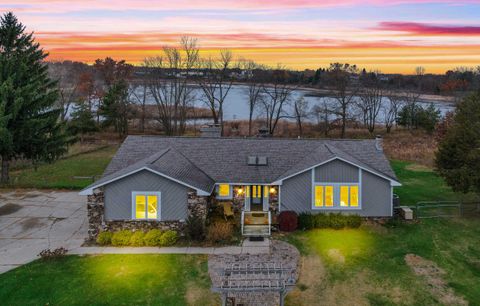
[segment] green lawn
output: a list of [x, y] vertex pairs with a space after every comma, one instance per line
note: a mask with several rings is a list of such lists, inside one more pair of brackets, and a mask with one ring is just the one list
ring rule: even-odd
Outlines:
[[442, 178], [441, 178], [431, 169], [408, 162], [402, 161], [392, 160], [391, 165], [402, 185], [401, 187], [397, 187], [394, 189], [394, 193], [398, 194], [402, 205], [414, 205], [420, 201], [442, 201], [459, 200], [462, 196], [462, 195], [454, 193], [450, 187], [446, 185]]
[[364, 225], [359, 229], [334, 230], [321, 229], [298, 233], [288, 236], [287, 240], [301, 249], [304, 266], [297, 289], [289, 295], [289, 305], [308, 305], [315, 300], [323, 300], [327, 304], [361, 305], [365, 304], [380, 305], [402, 304], [407, 305], [436, 305], [438, 301], [430, 292], [421, 277], [416, 276], [406, 264], [404, 258], [406, 254], [412, 253], [433, 261], [447, 272], [444, 278], [448, 285], [457, 295], [461, 296], [472, 305], [478, 304], [480, 300], [480, 245], [478, 241], [480, 234], [480, 220], [430, 220], [415, 224], [398, 224], [387, 226]]
[[0, 276], [0, 299], [2, 305], [190, 305], [211, 305], [218, 304], [218, 298], [209, 291], [211, 285], [207, 271], [207, 256], [181, 255], [103, 255], [86, 257], [70, 256], [49, 261], [39, 260], [6, 273]]
[[117, 150], [117, 146], [109, 146], [90, 152], [76, 155], [59, 160], [51, 164], [43, 164], [39, 166], [37, 170], [30, 168], [22, 169], [11, 172], [11, 185], [6, 187], [25, 188], [41, 188], [64, 189], [81, 189], [92, 183], [92, 179], [74, 179], [73, 176], [91, 176], [95, 175], [100, 176]]

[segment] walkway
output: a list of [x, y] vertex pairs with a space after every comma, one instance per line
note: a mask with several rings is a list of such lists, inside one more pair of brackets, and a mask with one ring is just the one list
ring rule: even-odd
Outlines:
[[114, 254], [195, 254], [218, 255], [264, 254], [270, 252], [270, 241], [268, 239], [262, 242], [251, 242], [247, 240], [244, 241], [241, 246], [211, 247], [131, 247], [80, 247], [69, 250], [69, 254], [82, 255]]
[[86, 199], [75, 192], [69, 192], [25, 190], [0, 193], [0, 274], [37, 259], [40, 252], [45, 249], [54, 249], [59, 247], [76, 248], [82, 244], [87, 234], [86, 209]]

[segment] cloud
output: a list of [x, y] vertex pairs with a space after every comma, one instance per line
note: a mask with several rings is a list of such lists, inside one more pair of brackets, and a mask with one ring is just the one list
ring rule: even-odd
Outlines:
[[382, 22], [372, 29], [386, 31], [406, 32], [406, 33], [414, 35], [435, 36], [455, 36], [459, 35], [464, 36], [473, 36], [480, 35], [480, 26], [464, 26], [442, 25], [435, 25], [422, 23], [410, 22]]
[[19, 0], [15, 1], [5, 0], [0, 3], [0, 10], [4, 11], [9, 10], [27, 12], [54, 12], [52, 13], [83, 11], [100, 10], [120, 11], [127, 10], [152, 10], [156, 11], [187, 10], [256, 10], [288, 9], [311, 8], [336, 7], [373, 5], [376, 6], [389, 6], [405, 4], [422, 4], [427, 3], [459, 5], [466, 4], [478, 4], [479, 0], [393, 0], [389, 1], [385, 0], [325, 0], [321, 1], [317, 0], [267, 0], [263, 1], [253, 0], [207, 0], [203, 1], [193, 0], [162, 1], [140, 0], [135, 1], [127, 0], [120, 0], [116, 1], [106, 0], [88, 0], [78, 1], [56, 0]]

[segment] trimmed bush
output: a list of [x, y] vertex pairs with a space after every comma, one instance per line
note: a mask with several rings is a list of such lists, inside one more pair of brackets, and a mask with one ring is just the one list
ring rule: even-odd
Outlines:
[[278, 219], [279, 225], [279, 229], [282, 231], [291, 232], [296, 230], [297, 228], [298, 222], [298, 218], [296, 213], [292, 211], [282, 211], [279, 215]]
[[143, 246], [145, 245], [144, 241], [145, 233], [142, 231], [137, 231], [133, 233], [130, 239], [129, 245], [132, 246]]
[[207, 240], [211, 242], [217, 242], [226, 241], [232, 238], [233, 234], [233, 227], [230, 223], [224, 222], [215, 222], [208, 227], [207, 234]]
[[341, 229], [346, 227], [351, 228], [357, 228], [361, 226], [362, 220], [361, 216], [355, 214], [353, 215], [346, 215], [339, 213], [320, 213], [313, 215], [309, 213], [304, 213], [299, 216], [299, 224], [300, 228], [304, 229], [319, 228], [326, 228]]
[[310, 213], [301, 213], [298, 217], [298, 225], [299, 229], [306, 230], [312, 229], [315, 228], [315, 216]]
[[177, 242], [178, 238], [178, 235], [176, 231], [169, 230], [167, 231], [166, 231], [160, 236], [159, 243], [160, 246], [169, 246], [173, 245]]
[[203, 219], [197, 216], [193, 215], [192, 215], [187, 218], [186, 223], [186, 236], [191, 240], [199, 241], [203, 241], [205, 238], [205, 227]]
[[330, 223], [330, 227], [334, 229], [341, 229], [345, 227], [346, 225], [346, 216], [343, 215], [339, 213], [333, 213], [329, 215]]
[[133, 235], [131, 231], [127, 230], [123, 230], [121, 231], [115, 232], [112, 237], [111, 242], [113, 246], [128, 246], [130, 242], [130, 240], [132, 236]]
[[328, 214], [320, 213], [316, 215], [315, 216], [315, 227], [318, 228], [328, 228], [331, 226], [330, 217]]
[[144, 244], [147, 246], [160, 246], [160, 241], [163, 234], [163, 233], [161, 230], [157, 229], [152, 229], [147, 232], [144, 237]]
[[350, 228], [356, 228], [360, 227], [362, 223], [362, 219], [361, 216], [357, 215], [348, 215], [346, 221], [346, 226]]
[[112, 239], [113, 233], [108, 231], [104, 231], [99, 233], [97, 238], [96, 240], [97, 244], [102, 245], [109, 245], [112, 243]]

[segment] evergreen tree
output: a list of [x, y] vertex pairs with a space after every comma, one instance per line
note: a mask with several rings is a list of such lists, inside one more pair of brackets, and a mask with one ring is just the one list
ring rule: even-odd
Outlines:
[[100, 107], [100, 113], [104, 118], [103, 122], [105, 126], [114, 126], [115, 131], [119, 133], [120, 137], [126, 136], [128, 132], [128, 118], [130, 106], [128, 98], [128, 86], [126, 82], [122, 80], [116, 82], [110, 87], [108, 91], [105, 95], [103, 99], [103, 103]]
[[47, 55], [34, 40], [33, 34], [25, 33], [25, 28], [12, 13], [7, 13], [0, 18], [0, 154], [2, 161], [2, 169], [1, 182], [6, 183], [9, 179], [9, 164], [11, 160], [19, 157], [29, 159], [35, 164], [39, 161], [52, 161], [66, 152], [68, 141], [63, 125], [59, 123], [60, 110], [54, 108], [58, 93], [55, 88], [55, 82], [49, 79], [47, 72], [47, 66], [44, 61]]
[[455, 113], [453, 125], [447, 131], [445, 136], [439, 145], [439, 149], [435, 159], [437, 169], [440, 175], [445, 178], [447, 184], [453, 188], [453, 190], [466, 193], [472, 191], [480, 194], [480, 94], [476, 94], [468, 97], [459, 104]]
[[80, 141], [83, 142], [83, 135], [92, 133], [98, 130], [95, 120], [92, 113], [89, 108], [89, 105], [86, 103], [80, 103], [74, 110], [71, 115], [71, 119], [68, 124], [68, 128], [72, 135], [80, 135]]

